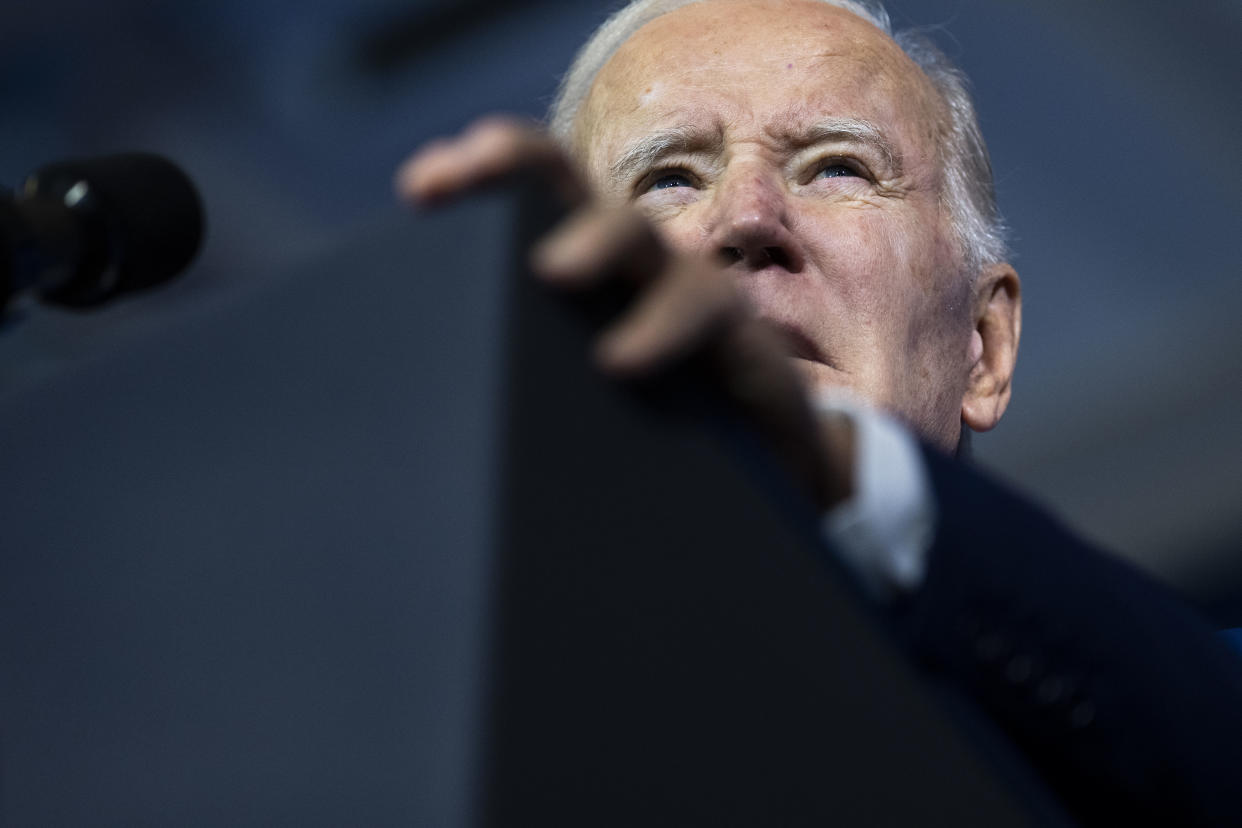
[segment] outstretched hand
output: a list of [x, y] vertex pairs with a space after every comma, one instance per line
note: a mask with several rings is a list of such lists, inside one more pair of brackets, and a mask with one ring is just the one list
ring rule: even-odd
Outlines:
[[594, 198], [582, 174], [551, 137], [537, 127], [515, 119], [493, 117], [479, 121], [457, 138], [432, 141], [399, 168], [395, 184], [399, 198], [416, 205], [431, 206], [508, 182], [520, 176], [534, 176], [564, 203], [569, 215], [529, 251], [531, 269], [542, 281], [565, 290], [582, 290], [621, 280], [633, 287], [634, 299], [605, 328], [595, 343], [595, 358], [602, 371], [619, 378], [649, 377], [692, 361], [752, 418], [780, 456], [823, 508], [830, 507], [849, 495], [852, 483], [853, 431], [847, 418], [818, 419], [811, 411], [804, 385], [783, 351], [780, 339], [752, 314], [719, 261], [669, 250], [650, 223], [635, 208], [604, 205]]

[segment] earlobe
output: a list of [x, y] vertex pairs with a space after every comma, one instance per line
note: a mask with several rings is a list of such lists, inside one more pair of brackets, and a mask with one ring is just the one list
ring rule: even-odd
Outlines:
[[985, 267], [978, 280], [975, 292], [974, 324], [969, 349], [969, 374], [967, 388], [962, 401], [961, 416], [964, 423], [975, 431], [987, 431], [998, 423], [1009, 401], [1021, 326], [1021, 294], [1019, 276], [1009, 263], [999, 263]]

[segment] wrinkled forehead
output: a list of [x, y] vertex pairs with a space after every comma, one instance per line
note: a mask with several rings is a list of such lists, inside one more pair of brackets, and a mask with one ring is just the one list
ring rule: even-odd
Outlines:
[[857, 118], [884, 125], [914, 155], [933, 152], [942, 110], [938, 97], [924, 74], [885, 33], [853, 13], [817, 0], [704, 0], [678, 9], [645, 24], [621, 46], [600, 71], [575, 123], [573, 143], [576, 154], [588, 164], [610, 154], [619, 132], [644, 128], [659, 129], [685, 119], [688, 108], [714, 112], [732, 123], [749, 121], [755, 127], [784, 126], [803, 118], [810, 124], [829, 116]]

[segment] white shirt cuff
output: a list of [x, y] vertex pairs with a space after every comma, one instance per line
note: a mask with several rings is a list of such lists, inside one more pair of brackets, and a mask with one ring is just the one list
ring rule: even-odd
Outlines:
[[855, 433], [854, 494], [823, 517], [821, 525], [825, 538], [874, 599], [889, 604], [901, 595], [915, 592], [924, 581], [929, 550], [935, 534], [936, 511], [930, 483], [917, 441], [906, 429], [889, 417], [866, 406], [837, 389], [822, 393], [813, 402], [820, 413], [850, 416]]

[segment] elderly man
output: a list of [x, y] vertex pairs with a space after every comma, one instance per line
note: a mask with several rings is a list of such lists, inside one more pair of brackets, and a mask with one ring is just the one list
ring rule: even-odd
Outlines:
[[[962, 80], [928, 47], [917, 50], [931, 76], [882, 31], [887, 19], [857, 4], [669, 3], [635, 3], [614, 17], [584, 49], [566, 80], [553, 114], [553, 127], [597, 197], [537, 251], [537, 269], [550, 279], [589, 282], [604, 273], [636, 268], [653, 295], [600, 341], [600, 360], [615, 372], [646, 372], [691, 350], [729, 340], [741, 307], [765, 321], [810, 389], [845, 389], [898, 417], [943, 450], [956, 447], [962, 424], [981, 431], [995, 426], [1007, 405], [1019, 331], [1019, 285], [1005, 252], [991, 189], [989, 164]], [[487, 121], [456, 143], [432, 147], [406, 167], [401, 183], [408, 196], [427, 201], [486, 182], [520, 165], [539, 164], [574, 203], [582, 187], [544, 139], [505, 122]], [[647, 217], [660, 242], [635, 219]], [[659, 259], [659, 268], [634, 264]]]
[[654, 373], [692, 358], [746, 407], [826, 510], [826, 538], [877, 600], [893, 609], [919, 662], [953, 681], [997, 721], [1077, 814], [1213, 822], [1232, 814], [1232, 769], [1242, 766], [1242, 663], [1191, 613], [1136, 573], [1092, 551], [1021, 501], [942, 456], [957, 448], [963, 430], [996, 426], [1009, 400], [1020, 327], [1020, 284], [1007, 256], [986, 152], [963, 79], [932, 46], [914, 36], [892, 37], [887, 16], [877, 5], [844, 0], [637, 0], [610, 19], [584, 47], [567, 76], [551, 115], [551, 135], [496, 118], [421, 151], [399, 173], [398, 188], [410, 200], [429, 204], [532, 170], [574, 212], [530, 254], [537, 274], [569, 290], [622, 279], [638, 285], [637, 297], [597, 341], [598, 362], [621, 377]]

